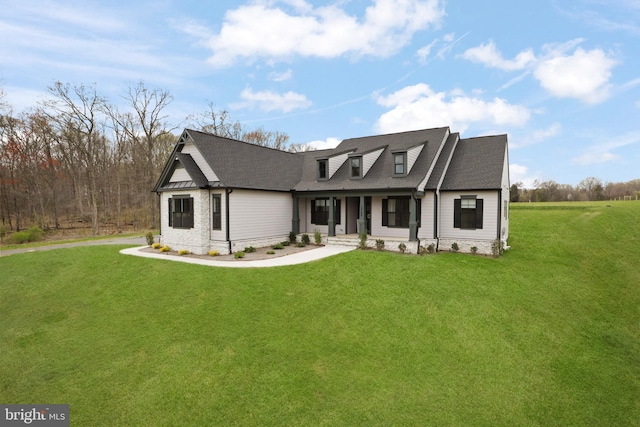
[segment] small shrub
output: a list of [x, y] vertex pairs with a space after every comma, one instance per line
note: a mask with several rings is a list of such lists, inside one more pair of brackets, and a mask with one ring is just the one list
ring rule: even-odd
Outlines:
[[159, 249], [163, 246], [159, 243], [154, 243], [151, 245], [152, 249]]
[[433, 253], [435, 253], [435, 245], [436, 244], [432, 243], [427, 247], [427, 251], [432, 254]]
[[171, 250], [170, 247], [165, 245], [160, 248], [160, 252], [169, 252]]
[[298, 242], [297, 245], [297, 247], [306, 247], [307, 244], [303, 242]]
[[178, 255], [182, 256], [183, 255], [188, 255], [190, 252], [187, 250], [183, 249], [178, 251]]
[[295, 232], [294, 231], [290, 231], [289, 236], [289, 242], [291, 243], [295, 243], [297, 239], [297, 236]]
[[276, 253], [274, 252], [276, 251], [270, 250], [266, 252], [267, 254], [272, 255]]
[[244, 252], [247, 253], [251, 253], [256, 252], [256, 248], [252, 247], [254, 246], [248, 246], [250, 247], [245, 247]]
[[275, 244], [270, 247], [273, 249], [280, 250], [284, 248], [283, 244], [279, 243], [277, 244]]
[[470, 248], [472, 254], [476, 254], [478, 250], [478, 248], [474, 246]]
[[376, 249], [380, 251], [385, 249], [385, 241], [382, 239], [376, 239], [375, 246], [376, 244]]
[[291, 242], [287, 240], [288, 241], [285, 241], [281, 242], [281, 245], [286, 246], [290, 246]]
[[398, 246], [398, 247], [401, 252], [401, 253], [405, 253], [406, 249], [406, 247], [405, 243], [400, 243]]
[[7, 226], [5, 225], [0, 225], [0, 239], [4, 238], [7, 234], [9, 230]]
[[359, 246], [360, 249], [367, 249], [367, 233], [364, 231], [360, 233], [359, 236], [360, 241]]
[[145, 236], [147, 244], [150, 246], [151, 246], [154, 244], [154, 240], [155, 241], [153, 232], [147, 232]]
[[454, 252], [458, 252], [459, 251], [459, 247], [457, 243], [455, 241], [451, 246], [451, 250]]
[[246, 254], [242, 251], [239, 251], [234, 253], [234, 257], [237, 259], [243, 258], [245, 255]]
[[301, 241], [306, 244], [309, 244], [310, 242], [310, 238], [308, 234], [304, 233], [301, 237]]
[[208, 253], [209, 256], [217, 256], [219, 255], [219, 251], [215, 250], [210, 250]]
[[35, 242], [41, 239], [44, 232], [40, 227], [35, 226], [25, 230], [13, 233], [10, 240], [14, 243], [19, 244], [30, 242]]
[[314, 231], [314, 241], [316, 245], [320, 245], [322, 242], [322, 237], [320, 232], [319, 229], [316, 228]]

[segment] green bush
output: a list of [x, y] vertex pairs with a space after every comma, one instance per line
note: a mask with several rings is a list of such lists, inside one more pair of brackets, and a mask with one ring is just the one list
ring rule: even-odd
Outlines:
[[314, 231], [314, 241], [316, 245], [320, 245], [322, 242], [322, 237], [320, 232], [319, 229], [316, 228]]
[[250, 247], [245, 247], [244, 252], [247, 253], [251, 253], [256, 252], [256, 248], [252, 247], [254, 246], [248, 246]]
[[398, 247], [401, 252], [401, 253], [405, 253], [406, 249], [406, 244], [401, 242], [398, 246]]
[[35, 242], [41, 239], [44, 232], [40, 227], [35, 226], [25, 230], [13, 233], [10, 240], [14, 243], [19, 244], [30, 242]]
[[310, 242], [310, 238], [308, 234], [304, 233], [301, 237], [301, 241], [306, 244], [309, 244]]
[[150, 246], [154, 244], [154, 236], [153, 232], [147, 232], [145, 236], [147, 244]]
[[427, 251], [430, 253], [435, 253], [436, 249], [435, 250], [435, 245], [436, 244], [432, 243], [427, 247]]
[[359, 246], [360, 249], [367, 249], [367, 233], [364, 231], [359, 234], [360, 243]]
[[234, 257], [237, 259], [243, 258], [245, 255], [246, 254], [242, 251], [237, 251], [239, 252], [234, 253]]
[[289, 242], [291, 243], [295, 243], [297, 239], [297, 236], [295, 232], [294, 231], [290, 231], [289, 236]]
[[297, 247], [306, 247], [307, 244], [303, 242], [298, 242], [297, 245]]
[[476, 254], [478, 250], [478, 248], [474, 246], [470, 248], [472, 254]]
[[279, 243], [277, 244], [275, 244], [270, 247], [273, 249], [275, 249], [280, 250], [284, 248], [283, 244]]
[[266, 252], [268, 253], [267, 254], [271, 255], [276, 253], [274, 252], [276, 251], [270, 250]]
[[290, 246], [291, 242], [287, 240], [288, 241], [284, 241], [280, 243], [284, 246]]
[[455, 241], [451, 246], [451, 250], [454, 252], [458, 252], [459, 251], [459, 247], [457, 243]]
[[376, 239], [375, 245], [377, 250], [384, 250], [385, 246], [385, 241], [382, 239]]

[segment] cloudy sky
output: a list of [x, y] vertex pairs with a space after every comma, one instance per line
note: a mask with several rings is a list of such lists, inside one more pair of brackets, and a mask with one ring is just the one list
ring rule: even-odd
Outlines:
[[0, 84], [15, 112], [36, 105], [53, 82], [96, 84], [97, 90], [117, 103], [125, 89], [141, 80], [150, 88], [167, 89], [175, 98], [169, 110], [171, 125], [184, 128], [186, 115], [205, 111], [210, 101], [247, 126], [286, 132], [295, 143], [311, 143], [318, 148], [333, 146], [345, 138], [444, 126], [467, 137], [499, 133], [509, 134], [511, 180], [531, 184], [535, 178], [575, 185], [588, 175], [615, 182], [640, 178], [640, 0], [541, 0], [537, 1], [339, 0], [332, 2], [297, 0], [200, 0], [78, 1], [0, 0]]

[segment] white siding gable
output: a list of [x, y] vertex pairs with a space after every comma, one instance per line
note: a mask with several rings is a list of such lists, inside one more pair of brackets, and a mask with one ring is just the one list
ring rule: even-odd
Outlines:
[[329, 158], [328, 161], [329, 176], [327, 177], [331, 178], [335, 173], [343, 164], [347, 159], [349, 154], [350, 153], [346, 153], [338, 155]]
[[407, 174], [410, 172], [418, 157], [425, 145], [426, 144], [422, 144], [418, 146], [408, 150], [407, 153]]
[[363, 168], [362, 175], [364, 177], [384, 150], [384, 148], [377, 150], [363, 155], [363, 161], [362, 159], [363, 164]]
[[180, 167], [182, 168], [176, 168], [173, 173], [173, 174], [170, 179], [169, 182], [178, 182], [191, 181], [192, 179], [189, 175], [184, 167]]
[[186, 142], [181, 152], [182, 153], [191, 155], [197, 165], [203, 173], [209, 182], [214, 181], [219, 181], [219, 179], [194, 144], [190, 142]]

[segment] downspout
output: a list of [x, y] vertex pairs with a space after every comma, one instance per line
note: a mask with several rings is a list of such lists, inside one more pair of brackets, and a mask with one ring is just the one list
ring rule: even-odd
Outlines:
[[162, 201], [161, 194], [160, 192], [156, 192], [157, 196], [158, 196], [159, 216], [159, 234], [161, 240], [162, 238]]
[[230, 193], [232, 193], [234, 189], [227, 189], [229, 188], [225, 189], [225, 200], [226, 222], [226, 239], [228, 243], [229, 252], [231, 255], [232, 251], [232, 248], [230, 236], [230, 206], [229, 202], [230, 198]]
[[434, 194], [434, 206], [435, 210], [434, 221], [434, 237], [436, 241], [436, 249], [435, 247], [436, 252], [439, 251], [439, 234], [438, 230], [439, 224], [439, 218], [440, 212], [438, 204], [439, 204], [440, 193], [439, 188], [437, 188]]
[[498, 210], [497, 208], [498, 216], [497, 239], [501, 241], [501, 235], [502, 205], [502, 190], [501, 188], [498, 192]]
[[[418, 201], [416, 197], [415, 196], [415, 189], [413, 189], [411, 195], [411, 196], [414, 201], [414, 203], [416, 211], [416, 232], [417, 250], [417, 254], [420, 254], [420, 247], [419, 230], [421, 222], [421, 218], [418, 218], [417, 213]], [[420, 214], [422, 214], [422, 210], [420, 210]]]

